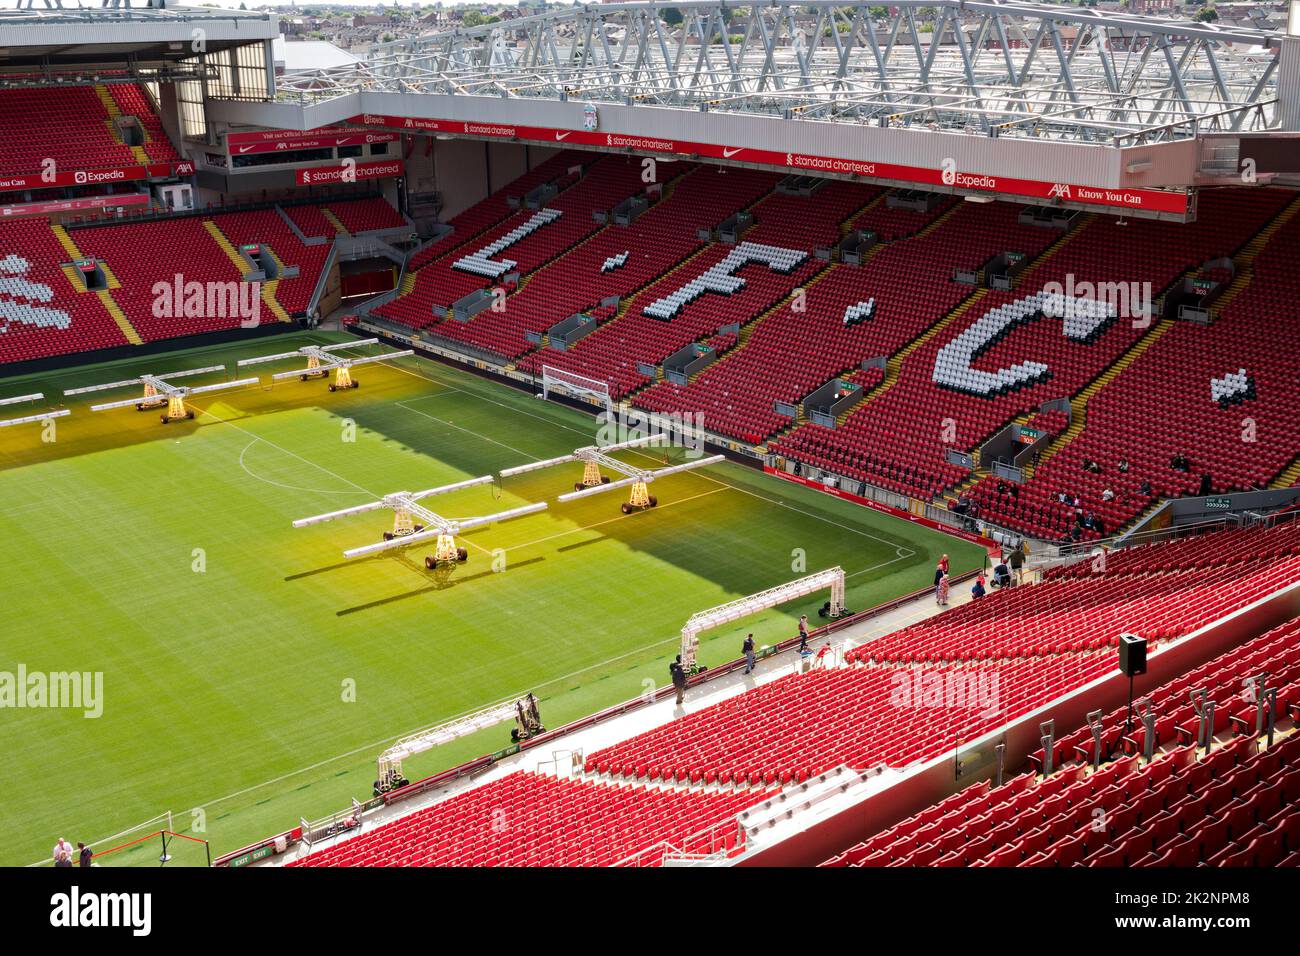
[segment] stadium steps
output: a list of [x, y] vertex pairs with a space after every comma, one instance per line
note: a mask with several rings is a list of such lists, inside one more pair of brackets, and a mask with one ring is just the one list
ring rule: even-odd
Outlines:
[[[461, 254], [484, 235], [499, 227], [519, 210], [510, 210], [504, 218], [485, 223], [474, 232], [463, 235], [454, 245], [450, 246], [439, 256], [408, 272], [400, 288], [400, 294], [397, 298], [407, 295], [414, 289], [416, 274], [424, 268], [445, 258]], [[574, 183], [561, 189], [557, 195], [562, 195], [584, 180], [581, 176]], [[419, 256], [418, 251], [413, 256]], [[512, 368], [513, 363], [509, 363]]]
[[977, 451], [972, 453], [976, 466], [962, 482], [938, 496], [935, 503], [952, 505], [964, 494], [981, 481], [992, 475], [992, 471], [982, 468]]
[[1286, 225], [1300, 210], [1300, 196], [1290, 202], [1269, 224], [1252, 238], [1234, 258], [1236, 272], [1232, 281], [1213, 306], [1214, 311], [1217, 316], [1250, 285], [1254, 278], [1253, 263], [1279, 229]]
[[[143, 340], [112, 296], [111, 290], [120, 288], [120, 283], [107, 264], [101, 261], [100, 265], [104, 272], [108, 288], [95, 293], [105, 310], [114, 321], [128, 342], [133, 345], [143, 345]], [[86, 258], [65, 228], [61, 225], [51, 225], [51, 230], [63, 248], [73, 260]], [[75, 276], [75, 270], [69, 265], [62, 268], [77, 291], [87, 291], [80, 278]]]
[[[93, 87], [109, 118], [104, 123], [115, 142], [126, 145], [115, 122], [123, 115], [119, 106], [106, 85], [98, 84]], [[147, 165], [152, 161], [142, 146], [128, 146], [135, 160], [142, 165]], [[140, 128], [147, 143], [150, 137], [141, 124]]]
[[[1253, 265], [1255, 260], [1267, 245], [1277, 231], [1289, 222], [1300, 210], [1300, 196], [1294, 199], [1262, 230], [1247, 243], [1239, 256], [1234, 258], [1237, 268], [1236, 274], [1226, 290], [1214, 304], [1214, 313], [1219, 314], [1252, 283], [1254, 278]], [[1300, 483], [1300, 455], [1269, 484], [1270, 489], [1286, 489]]]
[[[1072, 400], [1072, 417], [1070, 426], [1045, 448], [1039, 458], [1039, 465], [1049, 460], [1083, 431], [1086, 426], [1088, 402], [1154, 344], [1174, 327], [1176, 321], [1162, 318], [1115, 362], [1080, 391]], [[1032, 464], [1025, 469], [1026, 481], [1033, 477], [1035, 468]]]
[[61, 270], [75, 290], [79, 292], [83, 292], [88, 291], [85, 286], [75, 267], [70, 264], [65, 264], [61, 266]]
[[118, 119], [122, 114], [120, 109], [111, 94], [108, 88], [105, 84], [97, 84], [93, 87], [96, 94], [103, 106], [108, 116], [110, 123], [110, 128], [112, 128], [112, 121]]
[[52, 224], [51, 228], [56, 238], [72, 260], [84, 258], [83, 254], [63, 225]]
[[[736, 344], [722, 355], [711, 366], [691, 377], [690, 382], [694, 382], [700, 376], [711, 372], [728, 359], [740, 353], [751, 337], [755, 328], [766, 319], [781, 311], [793, 300], [800, 288], [806, 294], [810, 289], [829, 275], [833, 264], [828, 262], [825, 267], [811, 277], [797, 289], [761, 313], [755, 318], [740, 327]], [[765, 454], [767, 450], [767, 443], [790, 429], [784, 428], [763, 442], [750, 446], [760, 453]], [[800, 410], [796, 424], [806, 421], [802, 416], [802, 403], [796, 403]]]
[[[739, 353], [748, 342], [759, 324], [779, 312], [792, 302], [800, 290], [805, 294], [832, 273], [835, 262], [834, 258], [788, 295], [740, 327], [735, 345], [725, 353], [711, 366], [690, 379], [691, 383], [701, 375], [711, 372], [728, 359]], [[884, 199], [886, 191], [854, 210], [839, 223], [840, 236], [847, 235], [853, 221]], [[767, 443], [789, 432], [793, 426], [779, 430], [763, 442], [752, 446], [756, 451], [766, 454]], [[802, 402], [796, 402], [798, 410], [795, 425], [807, 423], [802, 411]], [[884, 246], [878, 243], [863, 258], [864, 263]], [[854, 366], [838, 374], [846, 374], [853, 370]]]
[[[1095, 214], [1086, 214], [1072, 227], [1051, 243], [1018, 277], [1017, 284], [1022, 285], [1038, 268], [1086, 227], [1095, 218]], [[979, 478], [984, 477], [987, 473], [981, 474], [978, 447], [974, 447], [970, 452], [977, 466], [968, 477], [952, 488], [943, 490], [933, 501], [941, 503], [968, 490], [976, 484]], [[989, 293], [987, 287], [981, 287], [971, 297], [958, 306], [958, 310], [966, 310], [968, 306]], [[1032, 473], [1032, 466], [1026, 466], [1025, 479], [1027, 482]], [[1032, 412], [1022, 416], [1026, 422]], [[940, 326], [936, 326], [932, 331], [938, 331]]]
[[[234, 245], [225, 235], [215, 221], [208, 219], [203, 222], [204, 227], [214, 240], [222, 249], [239, 274], [241, 282], [247, 268], [247, 264]], [[260, 299], [262, 303], [275, 317], [277, 321], [287, 323], [293, 320], [275, 297], [275, 292], [279, 285], [280, 279], [262, 280], [259, 284]], [[267, 248], [276, 262], [282, 269], [284, 264], [275, 253]]]
[[[538, 273], [597, 239], [606, 235], [608, 231], [619, 227], [607, 225], [595, 230], [572, 245], [559, 250], [550, 258], [538, 264], [536, 268], [521, 276], [511, 295], [517, 295]], [[656, 205], [665, 201], [671, 193], [671, 189], [690, 172], [685, 172], [678, 175], [664, 185], [664, 193]], [[549, 336], [544, 336], [537, 347], [527, 351], [520, 356], [535, 354], [549, 348]], [[518, 367], [518, 358], [505, 364], [510, 371]], [[582, 181], [581, 177], [574, 183], [561, 192], [561, 196]], [[624, 313], [620, 302], [620, 310], [609, 321], [613, 321]], [[630, 303], [631, 299], [642, 290], [638, 289], [625, 299]], [[447, 319], [452, 318], [452, 310], [448, 309]], [[412, 277], [412, 288], [415, 283]]]
[[100, 290], [96, 294], [105, 309], [113, 319], [129, 342], [133, 345], [143, 345], [143, 340], [139, 334], [134, 328], [124, 313], [113, 298], [109, 290]]
[[203, 223], [204, 228], [221, 248], [237, 271], [241, 279], [247, 270], [248, 264], [238, 252], [234, 245], [224, 234], [214, 220], [206, 219]]
[[[265, 305], [280, 322], [292, 322], [292, 318], [284, 307], [278, 301], [276, 294], [281, 280], [277, 279], [263, 281], [260, 286], [260, 296]], [[284, 263], [271, 247], [265, 245], [264, 250], [268, 253], [277, 265], [279, 274], [283, 274], [285, 267]]]
[[292, 321], [291, 317], [274, 296], [281, 280], [274, 279], [260, 282], [260, 297], [265, 307], [269, 309], [279, 322], [287, 323]]
[[[895, 384], [900, 376], [902, 366], [907, 358], [963, 315], [988, 294], [988, 288], [979, 288], [923, 333], [887, 359], [885, 375], [881, 382], [854, 407], [853, 411], [859, 410]], [[922, 238], [937, 229], [962, 207], [958, 204], [910, 238]], [[1027, 275], [1044, 259], [1055, 251], [1075, 230], [1070, 230], [1046, 248], [1037, 260], [1022, 273]]]
[[[872, 401], [897, 381], [906, 358], [953, 323], [986, 296], [990, 290], [981, 286], [937, 323], [890, 358], [887, 363], [885, 379], [855, 407], [854, 412]], [[1045, 248], [1033, 262], [1022, 271], [1017, 281], [1019, 286], [1095, 218], [1095, 214], [1087, 214], [1072, 228], [1065, 232]], [[939, 504], [973, 486], [982, 475], [977, 446], [969, 451], [977, 466], [962, 482], [941, 491], [931, 502]], [[960, 208], [960, 204], [920, 231], [917, 236], [925, 236]]]
[[[1114, 379], [1174, 326], [1174, 320], [1162, 319], [1149, 330], [1115, 363], [1085, 387], [1072, 402], [1073, 407], [1071, 424], [1061, 435], [1044, 449], [1038, 460], [1039, 465], [1047, 461], [1081, 433], [1086, 425], [1086, 410], [1088, 401]], [[1229, 305], [1253, 280], [1253, 262], [1275, 233], [1300, 210], [1300, 198], [1293, 200], [1272, 222], [1246, 243], [1234, 258], [1238, 268], [1232, 282], [1216, 304], [1216, 313]], [[1025, 468], [1025, 481], [1033, 477], [1036, 467], [1031, 464]]]
[[108, 290], [115, 290], [121, 288], [121, 283], [111, 268], [107, 263], [101, 261], [100, 265], [105, 277], [106, 286]]
[[[74, 266], [70, 264], [61, 265], [61, 270], [68, 279], [71, 285], [79, 292], [85, 292], [90, 291], [86, 286], [83, 279]], [[121, 287], [120, 281], [116, 277], [106, 263], [100, 262], [100, 266], [105, 276], [107, 290], [114, 290]]]
[[[885, 202], [887, 197], [890, 193], [890, 189], [882, 189], [878, 195], [865, 204], [841, 224], [841, 237], [847, 237], [852, 229], [852, 224], [856, 219]], [[878, 243], [873, 247], [873, 251], [884, 243]]]
[[322, 215], [335, 229], [337, 234], [345, 236], [350, 235], [343, 223], [338, 218], [328, 207], [321, 207], [320, 211]]
[[1273, 489], [1283, 489], [1293, 487], [1300, 483], [1300, 456], [1296, 456], [1298, 457], [1268, 486]]

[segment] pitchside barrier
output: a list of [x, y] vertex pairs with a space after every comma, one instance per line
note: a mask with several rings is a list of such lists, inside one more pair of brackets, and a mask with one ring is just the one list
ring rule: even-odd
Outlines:
[[[208, 840], [174, 831], [172, 813], [166, 813], [122, 833], [88, 844], [93, 853], [91, 866], [116, 868], [129, 867], [211, 867], [212, 859]], [[78, 866], [77, 840], [72, 837], [67, 837], [73, 848], [73, 866]], [[53, 867], [52, 857], [28, 865], [34, 867]]]

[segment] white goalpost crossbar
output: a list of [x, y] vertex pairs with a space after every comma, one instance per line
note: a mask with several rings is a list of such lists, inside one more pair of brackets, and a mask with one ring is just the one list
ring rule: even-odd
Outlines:
[[576, 397], [588, 397], [598, 399], [608, 408], [612, 405], [609, 383], [547, 365], [542, 365], [542, 398], [549, 399], [550, 388], [558, 386], [564, 391]]

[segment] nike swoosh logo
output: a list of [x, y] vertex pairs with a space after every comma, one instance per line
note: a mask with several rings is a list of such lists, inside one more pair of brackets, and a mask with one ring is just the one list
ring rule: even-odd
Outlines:
[[571, 131], [561, 132], [557, 131], [555, 134], [555, 138], [557, 141], [561, 141], [565, 139], [570, 135], [571, 135]]
[[239, 147], [239, 153], [246, 153], [255, 148], [254, 146], [248, 146], [244, 147]]
[[723, 147], [723, 158], [729, 158], [742, 151], [745, 148], [729, 148]]

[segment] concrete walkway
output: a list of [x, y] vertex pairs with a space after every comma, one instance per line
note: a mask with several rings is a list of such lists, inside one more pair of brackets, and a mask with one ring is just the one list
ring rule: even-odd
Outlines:
[[[330, 846], [390, 821], [444, 801], [471, 788], [485, 784], [521, 770], [555, 773], [564, 776], [582, 769], [581, 755], [589, 754], [798, 671], [800, 656], [792, 649], [759, 661], [754, 673], [746, 676], [741, 669], [688, 689], [683, 707], [677, 707], [671, 696], [559, 738], [548, 744], [502, 759], [481, 772], [368, 814], [362, 829], [316, 845], [315, 849]], [[940, 607], [929, 592], [895, 608], [810, 641], [814, 652], [829, 643], [855, 647], [972, 600], [969, 581], [953, 586], [948, 606]], [[311, 850], [302, 844], [283, 855], [265, 860], [263, 865], [281, 865], [307, 855]], [[649, 786], [679, 786], [675, 784], [645, 784]]]

